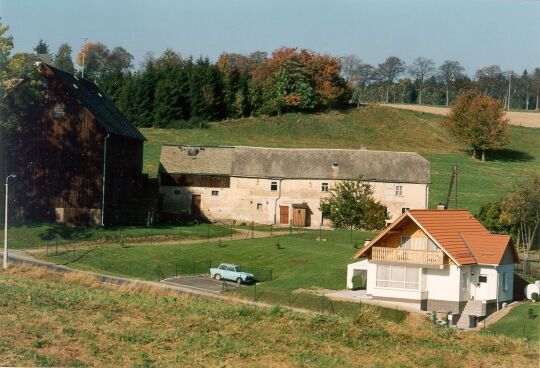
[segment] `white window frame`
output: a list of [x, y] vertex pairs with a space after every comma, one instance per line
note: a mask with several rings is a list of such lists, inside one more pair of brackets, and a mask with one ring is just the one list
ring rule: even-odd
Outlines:
[[395, 185], [395, 196], [402, 197], [403, 195], [403, 185]]
[[[379, 288], [389, 289], [412, 290], [410, 291], [420, 290], [420, 279], [419, 268], [393, 265], [382, 265], [378, 264], [376, 272], [376, 287]], [[404, 275], [403, 279], [398, 279], [394, 276], [400, 273]], [[382, 277], [379, 273], [383, 273], [383, 268], [386, 268], [386, 277]], [[416, 281], [409, 281], [409, 276], [413, 276]]]

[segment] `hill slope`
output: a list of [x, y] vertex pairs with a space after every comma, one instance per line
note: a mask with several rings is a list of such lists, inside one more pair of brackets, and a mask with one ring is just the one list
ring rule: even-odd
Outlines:
[[0, 352], [0, 366], [209, 366], [284, 367], [295, 366], [346, 367], [369, 366], [445, 366], [450, 367], [473, 366], [536, 366], [536, 345], [502, 337], [484, 336], [478, 333], [458, 333], [435, 327], [420, 316], [412, 316], [402, 324], [379, 321], [367, 310], [354, 321], [343, 317], [292, 313], [278, 308], [267, 310], [173, 294], [165, 294], [151, 290], [129, 290], [100, 286], [93, 280], [74, 275], [59, 275], [35, 269], [13, 269], [0, 274], [0, 288], [3, 298], [0, 304]]
[[315, 114], [288, 114], [277, 117], [250, 118], [212, 124], [209, 129], [176, 130], [160, 129], [141, 129], [148, 140], [145, 146], [145, 171], [154, 177], [157, 173], [161, 144], [242, 145], [276, 147], [359, 148], [364, 145], [367, 149], [419, 152], [431, 162], [432, 185], [430, 191], [430, 207], [446, 198], [451, 169], [454, 162], [459, 165], [459, 206], [475, 211], [485, 202], [495, 200], [503, 196], [527, 176], [540, 171], [540, 129], [511, 126], [511, 144], [505, 149], [488, 156], [489, 162], [483, 163], [470, 159], [463, 145], [450, 136], [442, 125], [440, 116], [382, 107], [370, 107], [365, 109]]

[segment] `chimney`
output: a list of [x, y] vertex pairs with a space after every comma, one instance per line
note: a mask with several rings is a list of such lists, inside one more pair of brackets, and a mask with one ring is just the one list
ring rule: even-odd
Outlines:
[[445, 210], [446, 208], [446, 206], [444, 204], [440, 203], [437, 205], [437, 210]]

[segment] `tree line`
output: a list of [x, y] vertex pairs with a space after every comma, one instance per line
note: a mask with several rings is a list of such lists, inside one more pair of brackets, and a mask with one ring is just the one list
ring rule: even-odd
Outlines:
[[[418, 57], [409, 65], [399, 58], [392, 55], [378, 65], [365, 64], [358, 56], [333, 57], [305, 49], [283, 47], [271, 53], [257, 51], [250, 54], [222, 53], [215, 63], [206, 58], [185, 57], [168, 48], [158, 58], [147, 53], [139, 69], [134, 68], [134, 57], [123, 47], [109, 48], [101, 42], [85, 43], [75, 56], [75, 64], [72, 58], [72, 48], [66, 43], [61, 44], [57, 52], [52, 55], [46, 42], [40, 39], [33, 52], [48, 55], [54, 66], [94, 81], [135, 125], [143, 127], [184, 127], [203, 126], [206, 122], [260, 115], [275, 115], [290, 112], [310, 112], [344, 108], [365, 103], [414, 103], [447, 106], [453, 105], [460, 94], [471, 89], [501, 101], [505, 108], [532, 110], [540, 110], [540, 68], [518, 74], [511, 71], [505, 72], [497, 64], [479, 69], [470, 78], [459, 61], [447, 60], [438, 66], [430, 58]], [[7, 60], [7, 73], [14, 77], [27, 73], [32, 63], [28, 62], [29, 54], [16, 53]]]

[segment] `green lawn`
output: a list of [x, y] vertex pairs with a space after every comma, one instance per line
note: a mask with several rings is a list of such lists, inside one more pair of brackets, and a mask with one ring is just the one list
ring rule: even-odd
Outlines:
[[[499, 335], [504, 335], [513, 338], [524, 338], [537, 344], [540, 343], [540, 303], [525, 302], [515, 307], [505, 316], [490, 326], [488, 327], [489, 331]], [[533, 319], [529, 318], [529, 309], [532, 309], [533, 313]]]
[[[230, 227], [203, 224], [199, 225], [173, 226], [166, 225], [146, 227], [142, 226], [130, 226], [109, 228], [93, 227], [77, 227], [65, 225], [53, 224], [25, 224], [23, 225], [10, 227], [8, 234], [9, 238], [8, 242], [10, 248], [15, 249], [33, 248], [46, 245], [51, 246], [87, 241], [121, 242], [122, 241], [129, 242], [135, 238], [140, 238], [149, 242], [152, 240], [158, 241], [170, 238], [175, 239], [201, 239], [228, 236], [232, 233]], [[3, 228], [0, 233], [3, 238]]]
[[446, 199], [453, 162], [459, 165], [458, 175], [458, 206], [476, 212], [483, 203], [499, 199], [527, 176], [540, 172], [540, 129], [511, 126], [511, 144], [501, 151], [488, 154], [488, 162], [484, 163], [471, 159], [462, 144], [453, 139], [441, 124], [442, 117], [419, 112], [373, 107], [364, 109], [316, 114], [287, 114], [277, 117], [250, 118], [212, 124], [209, 129], [188, 129], [178, 130], [156, 129], [141, 129], [147, 140], [145, 144], [145, 171], [151, 176], [156, 176], [162, 144], [246, 145], [274, 147], [303, 147], [358, 148], [362, 145], [374, 150], [417, 151], [431, 162], [430, 208]]
[[[241, 264], [246, 270], [254, 272], [272, 270], [272, 280], [264, 283], [265, 288], [283, 291], [290, 291], [295, 289], [316, 287], [334, 289], [345, 288], [346, 265], [351, 262], [351, 258], [356, 251], [351, 244], [329, 241], [321, 242], [313, 239], [313, 234], [289, 236], [279, 236], [268, 238], [191, 244], [138, 245], [128, 246], [112, 245], [91, 251], [83, 250], [72, 252], [61, 252], [58, 256], [50, 255], [44, 259], [57, 263], [68, 263], [70, 267], [98, 271], [104, 270], [109, 273], [125, 276], [135, 276], [150, 280], [156, 280], [155, 270], [159, 265], [165, 277], [178, 273], [191, 273], [193, 266], [197, 272], [207, 273], [209, 264], [217, 265], [222, 262]], [[356, 232], [355, 237], [359, 242], [372, 237], [371, 233]], [[280, 244], [280, 250], [275, 244]]]

